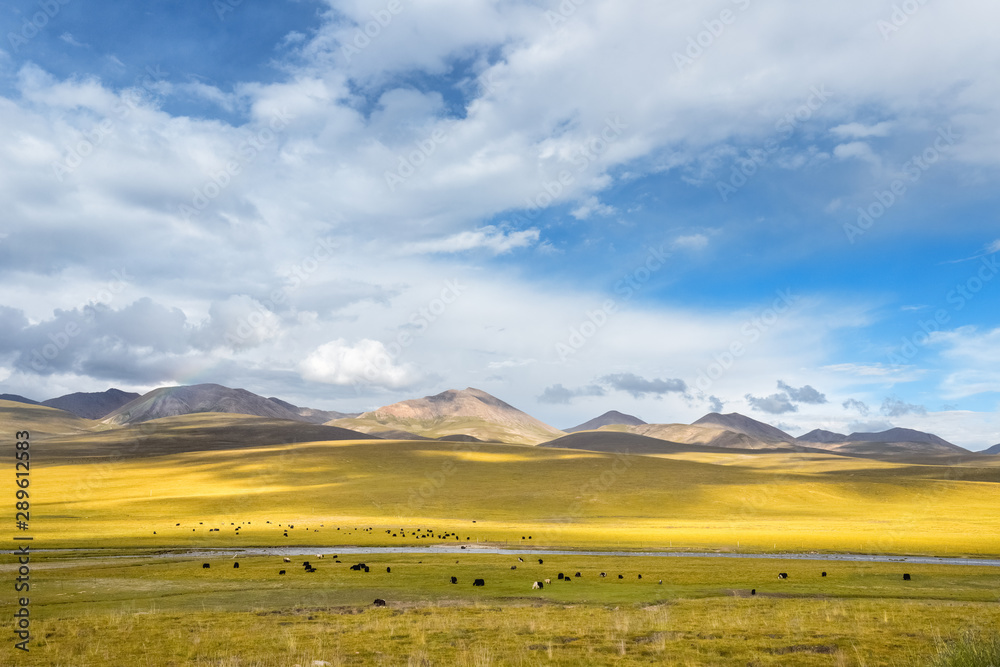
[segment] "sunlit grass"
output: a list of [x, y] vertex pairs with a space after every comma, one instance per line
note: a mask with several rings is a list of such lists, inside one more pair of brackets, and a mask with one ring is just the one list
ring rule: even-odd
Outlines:
[[[801, 472], [789, 463], [787, 471], [743, 465], [555, 450], [525, 446], [427, 442], [340, 441], [336, 442], [260, 446], [253, 449], [191, 452], [102, 463], [44, 466], [36, 469], [33, 490], [34, 532], [54, 544], [79, 546], [234, 544], [428, 544], [385, 534], [385, 528], [415, 528], [432, 522], [439, 532], [455, 532], [463, 541], [555, 546], [756, 550], [819, 550], [954, 555], [1000, 553], [1000, 485], [990, 482], [926, 478], [926, 467], [871, 463], [862, 473], [844, 467], [838, 457], [825, 473], [822, 462], [809, 458]], [[379, 526], [371, 534], [338, 534], [331, 527]], [[209, 532], [209, 528], [231, 523], [244, 524], [237, 539], [234, 531]], [[287, 539], [277, 524], [297, 524]]]

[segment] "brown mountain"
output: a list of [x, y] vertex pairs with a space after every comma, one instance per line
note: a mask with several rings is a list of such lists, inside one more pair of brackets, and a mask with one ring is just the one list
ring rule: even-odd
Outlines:
[[712, 412], [696, 421], [691, 425], [718, 426], [730, 431], [744, 434], [766, 443], [793, 442], [794, 438], [788, 434], [772, 426], [737, 413], [721, 414]]
[[536, 444], [551, 440], [565, 433], [540, 421], [482, 390], [468, 387], [464, 390], [449, 390], [433, 396], [403, 401], [364, 413], [357, 417], [334, 420], [327, 424], [378, 435], [388, 431], [404, 431], [431, 438], [455, 435], [467, 435], [485, 441], [526, 444]]
[[78, 392], [43, 401], [42, 404], [46, 406], [64, 410], [85, 419], [100, 419], [140, 396], [138, 393], [121, 391], [115, 388], [102, 392], [88, 393]]
[[295, 421], [304, 421], [298, 413], [243, 389], [233, 389], [215, 384], [201, 384], [197, 385], [159, 388], [131, 401], [106, 416], [103, 421], [113, 424], [131, 424], [180, 415], [211, 412], [242, 414]]
[[300, 407], [274, 397], [269, 397], [267, 400], [298, 414], [301, 419], [306, 422], [316, 424], [323, 424], [329, 421], [342, 418], [358, 416], [361, 413], [343, 413], [335, 411], [331, 411]]
[[864, 433], [855, 432], [847, 436], [817, 429], [796, 439], [807, 446], [817, 447], [840, 453], [864, 455], [959, 454], [969, 454], [968, 450], [953, 444], [933, 434], [905, 428], [893, 428], [882, 432]]
[[572, 428], [564, 429], [565, 433], [571, 433], [588, 430], [595, 430], [605, 426], [614, 425], [620, 425], [637, 426], [646, 424], [646, 422], [634, 416], [612, 410], [600, 416], [590, 420]]

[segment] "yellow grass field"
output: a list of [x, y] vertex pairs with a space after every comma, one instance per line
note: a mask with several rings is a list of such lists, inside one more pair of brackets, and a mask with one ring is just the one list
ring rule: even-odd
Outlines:
[[[798, 454], [763, 454], [712, 462], [713, 455], [695, 454], [685, 457], [629, 456], [498, 444], [379, 441], [303, 443], [113, 459], [104, 462], [46, 465], [44, 443], [37, 447], [32, 480], [33, 534], [53, 546], [162, 546], [260, 544], [428, 544], [413, 536], [394, 538], [385, 530], [427, 527], [456, 534], [464, 541], [533, 546], [809, 551], [959, 555], [1000, 555], [1000, 468], [924, 466]], [[278, 525], [296, 525], [287, 538]], [[243, 524], [238, 537], [232, 527]]]
[[[690, 452], [641, 456], [487, 443], [362, 440], [310, 441], [320, 427], [229, 415], [189, 415], [127, 428], [108, 428], [81, 420], [58, 423], [46, 409], [17, 409], [15, 416], [33, 430], [30, 484], [33, 639], [30, 655], [0, 653], [0, 663], [35, 665], [201, 665], [303, 667], [318, 659], [333, 665], [576, 665], [580, 664], [923, 665], [970, 629], [989, 632], [1000, 623], [1000, 568], [912, 563], [544, 554], [545, 566], [511, 556], [456, 550], [473, 545], [604, 551], [812, 552], [995, 557], [1000, 555], [1000, 467], [985, 457], [945, 464], [889, 462], [822, 454]], [[150, 558], [153, 553], [174, 550], [268, 546], [311, 548], [357, 546], [431, 547], [446, 544], [457, 551], [329, 557], [311, 575], [273, 555], [244, 557], [236, 570], [228, 553]], [[347, 566], [359, 560], [373, 565], [372, 573], [354, 574]], [[578, 571], [583, 576], [561, 584], [555, 574]], [[0, 428], [15, 428], [9, 412], [0, 411]], [[531, 591], [532, 580], [553, 579], [542, 591]], [[0, 599], [0, 613], [11, 614], [14, 600]], [[0, 575], [12, 579], [16, 566], [4, 562]], [[371, 608], [375, 597], [387, 599], [387, 609]], [[487, 579], [483, 589], [469, 586], [477, 576]]]

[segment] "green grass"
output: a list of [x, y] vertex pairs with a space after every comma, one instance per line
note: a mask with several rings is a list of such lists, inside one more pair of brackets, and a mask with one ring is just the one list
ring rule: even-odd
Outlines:
[[976, 630], [964, 633], [961, 638], [943, 648], [939, 654], [931, 663], [931, 667], [997, 667], [1000, 663], [1000, 636], [994, 628], [992, 631]]
[[[200, 559], [89, 558], [36, 556], [33, 565], [32, 625], [35, 637], [24, 665], [309, 665], [313, 659], [334, 664], [553, 665], [600, 664], [919, 665], [931, 660], [943, 642], [959, 641], [971, 621], [986, 627], [1000, 623], [997, 595], [1000, 573], [993, 567], [906, 565], [914, 580], [902, 582], [899, 563], [863, 563], [580, 556], [548, 556], [543, 564], [519, 562], [512, 555], [410, 555], [364, 557], [371, 573], [349, 571], [353, 559], [308, 558], [319, 571], [305, 574], [297, 557], [289, 565], [272, 556], [243, 559], [235, 570], [231, 558], [208, 558], [213, 567], [204, 571]], [[547, 577], [553, 582], [540, 591], [531, 590], [530, 581]], [[568, 583], [555, 579], [559, 571], [584, 574]], [[370, 606], [376, 596], [389, 601], [385, 610]], [[476, 576], [487, 580], [483, 589], [470, 586]], [[790, 573], [787, 582], [774, 577], [779, 570]]]

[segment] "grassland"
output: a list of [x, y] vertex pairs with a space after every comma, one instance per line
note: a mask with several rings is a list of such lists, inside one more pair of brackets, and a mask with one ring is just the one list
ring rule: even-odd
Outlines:
[[[391, 554], [364, 558], [370, 573], [349, 571], [353, 559], [310, 559], [318, 571], [306, 574], [298, 557], [289, 565], [276, 556], [241, 558], [235, 570], [229, 557], [208, 558], [212, 568], [202, 569], [202, 559], [85, 559], [46, 557], [34, 569], [40, 588], [33, 596], [36, 640], [24, 665], [309, 665], [313, 659], [338, 664], [533, 665], [610, 664], [911, 665], [924, 663], [945, 641], [957, 639], [970, 628], [987, 629], [1000, 623], [998, 568], [906, 564], [913, 581], [902, 582], [900, 564], [743, 560], [722, 563], [717, 559], [550, 555], [541, 565], [511, 556]], [[531, 590], [532, 580], [552, 579], [542, 590]], [[389, 601], [384, 610], [370, 606], [375, 596]], [[486, 587], [471, 587], [475, 577], [485, 578]], [[556, 580], [558, 571], [572, 576], [568, 583]], [[777, 580], [777, 571], [789, 572], [789, 580]]]
[[[314, 547], [502, 544], [538, 549], [780, 551], [999, 556], [1000, 547], [1000, 467], [985, 458], [952, 465], [890, 462], [823, 454], [696, 451], [638, 456], [487, 443], [363, 440], [311, 441], [322, 427], [220, 415], [191, 415], [118, 430], [37, 410], [0, 406], [0, 428], [32, 430], [31, 527], [35, 548], [75, 548], [68, 554], [38, 552], [32, 556], [34, 641], [25, 665], [310, 665], [313, 659], [338, 664], [602, 664], [921, 665], [945, 644], [971, 629], [996, 627], [1000, 617], [1000, 568], [880, 563], [544, 555], [545, 564], [468, 552], [364, 557], [372, 572], [361, 574], [323, 558], [314, 574], [272, 556], [241, 559], [238, 571], [227, 557], [140, 559], [137, 550], [282, 546]], [[532, 592], [530, 582], [546, 577], [553, 585]], [[370, 608], [376, 596], [390, 601], [387, 609]], [[558, 583], [557, 572], [584, 576]], [[486, 578], [487, 587], [471, 588], [474, 577]], [[0, 613], [9, 614], [11, 598], [3, 598]]]
[[[340, 441], [192, 452], [74, 464], [46, 465], [44, 442], [36, 450], [32, 501], [35, 534], [51, 546], [207, 546], [304, 544], [425, 545], [434, 541], [412, 535], [418, 526], [453, 533], [462, 541], [551, 546], [642, 549], [655, 548], [822, 551], [979, 555], [1000, 553], [1000, 468], [919, 466], [807, 455], [761, 454], [746, 462], [728, 461], [725, 465], [681, 458], [626, 456], [522, 446], [464, 443], [370, 441]], [[152, 434], [142, 446], [157, 451], [162, 446]], [[296, 525], [286, 538], [282, 527]], [[391, 536], [399, 527], [408, 537]]]

